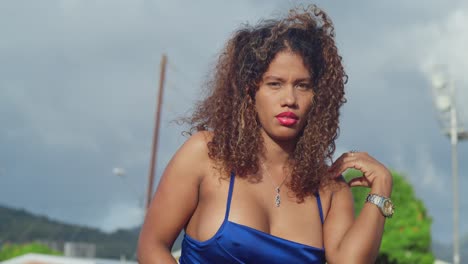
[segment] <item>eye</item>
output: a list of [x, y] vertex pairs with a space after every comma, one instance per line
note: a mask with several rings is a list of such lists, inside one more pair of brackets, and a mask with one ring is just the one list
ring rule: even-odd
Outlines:
[[268, 82], [267, 84], [269, 87], [278, 88], [282, 85], [281, 84], [280, 82]]
[[312, 87], [310, 83], [300, 83], [296, 85], [297, 88], [303, 90], [307, 90], [312, 89]]

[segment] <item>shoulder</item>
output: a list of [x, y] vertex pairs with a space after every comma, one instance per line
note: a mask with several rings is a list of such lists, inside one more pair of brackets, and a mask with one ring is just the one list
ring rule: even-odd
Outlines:
[[213, 133], [208, 131], [201, 131], [195, 133], [189, 137], [177, 152], [176, 155], [182, 155], [185, 157], [189, 157], [196, 162], [203, 162], [201, 161], [209, 162], [209, 158], [208, 154], [209, 152], [208, 147], [208, 143], [213, 139]]
[[199, 131], [190, 136], [184, 144], [183, 147], [191, 149], [194, 151], [205, 152], [209, 151], [208, 150], [207, 144], [212, 140], [213, 136], [213, 132], [207, 131]]
[[211, 132], [204, 131], [202, 132], [198, 132], [190, 136], [185, 142], [177, 151], [172, 159], [168, 165], [167, 169], [171, 171], [172, 170], [191, 172], [188, 174], [201, 178], [206, 174], [207, 170], [210, 166], [211, 160], [208, 154], [208, 148], [207, 143], [211, 140], [212, 136]]
[[350, 188], [343, 176], [342, 175], [338, 177], [335, 177], [337, 178], [327, 180], [320, 188], [320, 193], [322, 193], [326, 195], [332, 196], [338, 193], [345, 192], [350, 192]]
[[334, 179], [328, 180], [320, 187], [319, 191], [321, 198], [325, 214], [326, 219], [328, 214], [333, 208], [331, 207], [337, 207], [341, 205], [346, 204], [353, 203], [352, 193], [350, 188], [343, 176], [341, 176]]
[[337, 206], [337, 202], [339, 207], [344, 206], [349, 207], [349, 206], [353, 207], [354, 203], [353, 196], [351, 191], [351, 187], [348, 184], [343, 176], [341, 176], [335, 179], [334, 179], [333, 183], [331, 187], [332, 202], [332, 206]]

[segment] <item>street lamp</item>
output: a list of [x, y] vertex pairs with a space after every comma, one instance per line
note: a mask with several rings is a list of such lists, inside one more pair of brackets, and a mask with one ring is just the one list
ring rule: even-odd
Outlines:
[[125, 174], [125, 170], [122, 168], [121, 168], [115, 167], [117, 168], [113, 168], [113, 174], [117, 175], [115, 176], [123, 177]]
[[458, 125], [456, 104], [455, 99], [455, 88], [452, 81], [448, 79], [446, 74], [439, 68], [432, 72], [431, 80], [432, 84], [432, 91], [435, 106], [439, 112], [439, 119], [443, 133], [449, 137], [451, 143], [452, 165], [453, 210], [453, 264], [460, 264], [459, 243], [459, 233], [458, 229], [459, 225], [459, 218], [458, 169], [457, 146], [458, 140], [468, 139], [468, 131], [465, 130]]
[[[133, 184], [130, 184], [124, 183], [126, 186], [132, 189], [133, 194], [137, 196], [138, 201], [139, 209], [143, 209], [143, 196], [142, 198], [140, 191], [139, 193]], [[126, 175], [126, 172], [124, 168], [116, 167], [112, 169], [113, 174], [117, 176], [123, 180]]]

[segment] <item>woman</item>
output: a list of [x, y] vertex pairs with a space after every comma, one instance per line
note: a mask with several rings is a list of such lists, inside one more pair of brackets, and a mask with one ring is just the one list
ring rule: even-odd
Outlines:
[[[227, 44], [219, 59], [213, 79], [210, 83], [211, 93], [198, 107], [190, 121], [194, 133], [177, 152], [168, 165], [161, 179], [142, 228], [138, 248], [139, 263], [176, 263], [169, 252], [180, 230], [186, 229], [182, 247], [181, 263], [325, 263], [372, 263], [376, 259], [382, 236], [386, 216], [391, 216], [393, 208], [389, 199], [392, 188], [392, 176], [385, 167], [366, 153], [352, 151], [343, 155], [331, 164], [338, 130], [339, 107], [344, 103], [344, 85], [346, 77], [334, 40], [333, 26], [326, 14], [313, 5], [305, 10], [292, 10], [285, 19], [265, 21], [253, 27], [248, 26], [236, 32]], [[353, 214], [353, 199], [349, 186], [370, 186], [372, 194], [356, 220]], [[348, 167], [363, 171], [363, 176], [346, 183], [341, 175]]]

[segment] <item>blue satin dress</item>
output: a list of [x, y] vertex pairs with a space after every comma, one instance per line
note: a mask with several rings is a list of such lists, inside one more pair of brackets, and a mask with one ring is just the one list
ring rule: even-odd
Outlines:
[[[213, 237], [205, 241], [199, 241], [185, 234], [182, 244], [182, 250], [179, 262], [183, 264], [207, 263], [222, 264], [234, 263], [238, 264], [243, 263], [269, 264], [282, 263], [306, 263], [310, 264], [321, 263], [325, 263], [325, 249], [314, 247], [278, 237], [247, 226], [235, 223], [228, 220], [235, 176], [231, 174], [225, 217], [222, 224], [219, 229]], [[323, 215], [320, 197], [317, 193], [316, 198], [318, 205], [321, 221], [323, 225]]]

